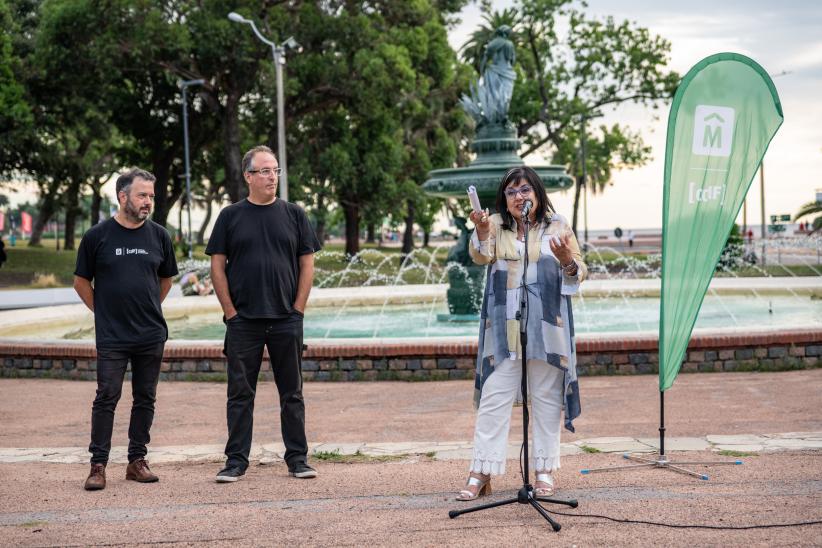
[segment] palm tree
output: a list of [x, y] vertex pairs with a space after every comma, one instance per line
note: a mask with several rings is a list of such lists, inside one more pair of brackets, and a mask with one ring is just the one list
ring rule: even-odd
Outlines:
[[[804, 216], [822, 213], [822, 201], [817, 200], [809, 202], [801, 206], [799, 211], [794, 216], [794, 222]], [[813, 220], [811, 224], [814, 230], [809, 235], [814, 233], [822, 228], [822, 214]]]

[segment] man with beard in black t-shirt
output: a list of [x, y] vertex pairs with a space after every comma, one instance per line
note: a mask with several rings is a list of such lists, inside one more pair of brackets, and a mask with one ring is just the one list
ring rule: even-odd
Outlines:
[[276, 157], [268, 147], [258, 146], [246, 152], [241, 165], [249, 190], [248, 198], [224, 208], [217, 219], [206, 250], [210, 256], [213, 287], [222, 307], [226, 324], [225, 351], [227, 358], [228, 391], [227, 412], [228, 436], [225, 467], [217, 474], [216, 482], [235, 482], [245, 474], [252, 441], [254, 399], [264, 348], [268, 348], [270, 363], [279, 395], [282, 438], [286, 449], [284, 456], [290, 475], [299, 478], [314, 478], [318, 473], [307, 464], [307, 447], [301, 368], [303, 337], [303, 316], [313, 279], [314, 254], [321, 246], [303, 210], [299, 206], [275, 198], [280, 170]]
[[154, 176], [145, 170], [133, 169], [117, 178], [116, 187], [119, 209], [115, 216], [91, 228], [84, 236], [79, 246], [74, 282], [75, 290], [94, 315], [97, 353], [97, 391], [92, 410], [91, 443], [91, 470], [84, 486], [87, 491], [106, 488], [105, 472], [110, 450], [115, 408], [120, 398], [127, 365], [131, 361], [133, 403], [129, 427], [128, 465], [125, 479], [146, 483], [155, 482], [159, 479], [149, 468], [146, 455], [164, 346], [169, 334], [160, 306], [172, 286], [172, 278], [178, 272], [171, 240], [167, 231], [161, 226], [148, 219], [154, 202]]

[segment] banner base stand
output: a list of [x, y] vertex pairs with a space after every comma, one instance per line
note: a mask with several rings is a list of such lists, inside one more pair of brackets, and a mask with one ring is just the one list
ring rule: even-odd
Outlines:
[[742, 465], [742, 460], [728, 461], [706, 461], [702, 462], [694, 461], [670, 461], [665, 453], [665, 448], [664, 441], [665, 437], [664, 414], [664, 391], [660, 391], [660, 425], [659, 429], [660, 437], [660, 448], [656, 458], [651, 458], [635, 455], [628, 453], [623, 453], [623, 458], [635, 462], [640, 463], [631, 465], [590, 469], [581, 469], [581, 474], [586, 475], [591, 473], [615, 471], [630, 469], [649, 468], [664, 468], [704, 480], [710, 479], [706, 474], [700, 474], [679, 465]]
[[582, 474], [644, 468], [664, 468], [704, 480], [709, 480], [708, 475], [699, 473], [682, 467], [681, 465], [741, 465], [742, 461], [738, 460], [734, 461], [670, 461], [665, 454], [659, 454], [654, 458], [647, 458], [625, 453], [623, 458], [640, 463], [633, 465], [587, 469], [580, 470]]

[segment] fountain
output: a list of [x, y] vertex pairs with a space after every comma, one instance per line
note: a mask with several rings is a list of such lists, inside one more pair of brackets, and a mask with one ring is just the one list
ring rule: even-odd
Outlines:
[[[431, 195], [454, 198], [466, 198], [468, 186], [475, 186], [482, 206], [494, 212], [497, 189], [503, 175], [510, 169], [525, 164], [517, 152], [520, 146], [516, 128], [507, 117], [515, 79], [513, 67], [515, 56], [513, 43], [507, 38], [511, 28], [502, 25], [496, 32], [496, 37], [487, 44], [481, 66], [481, 78], [471, 88], [471, 96], [463, 96], [461, 104], [476, 124], [476, 138], [469, 147], [476, 156], [469, 166], [431, 171], [423, 189]], [[469, 231], [464, 218], [456, 218], [456, 223], [461, 232], [460, 240], [449, 252], [449, 260], [464, 266], [465, 270], [449, 270], [447, 296], [450, 315], [442, 315], [440, 319], [454, 321], [476, 320], [481, 303], [485, 269], [473, 264], [468, 254]], [[539, 174], [548, 192], [570, 188], [573, 182], [560, 165], [531, 165], [533, 169]]]

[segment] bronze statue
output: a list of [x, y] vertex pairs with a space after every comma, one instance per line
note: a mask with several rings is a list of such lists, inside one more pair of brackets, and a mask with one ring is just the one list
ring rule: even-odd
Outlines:
[[516, 57], [513, 43], [508, 38], [512, 28], [502, 24], [496, 31], [496, 36], [486, 46], [480, 67], [481, 77], [478, 84], [471, 84], [471, 97], [463, 95], [461, 102], [465, 110], [475, 121], [479, 127], [489, 124], [507, 125], [508, 119], [508, 110], [512, 96], [516, 74], [513, 67]]

